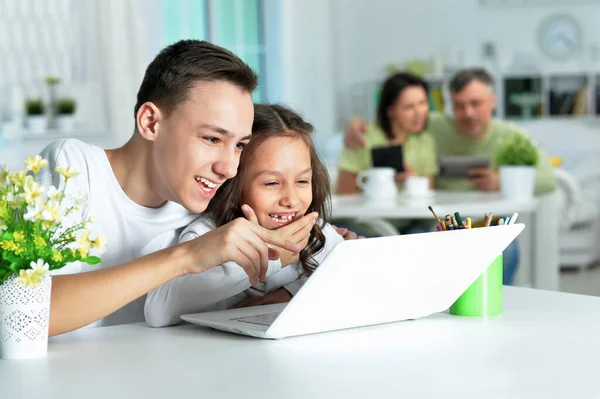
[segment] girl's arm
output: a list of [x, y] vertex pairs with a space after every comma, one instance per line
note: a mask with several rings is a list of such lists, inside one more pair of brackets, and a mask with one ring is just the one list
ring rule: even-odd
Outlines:
[[[180, 315], [214, 310], [214, 306], [218, 303], [242, 292], [251, 286], [248, 276], [243, 269], [233, 262], [226, 262], [202, 273], [196, 274], [190, 274], [178, 277], [155, 289], [148, 294], [145, 302], [144, 313], [147, 324], [152, 327], [162, 327], [181, 323]], [[180, 238], [180, 242], [189, 242], [213, 229], [207, 222], [203, 221], [187, 228]], [[280, 260], [269, 261], [267, 276], [282, 269]]]

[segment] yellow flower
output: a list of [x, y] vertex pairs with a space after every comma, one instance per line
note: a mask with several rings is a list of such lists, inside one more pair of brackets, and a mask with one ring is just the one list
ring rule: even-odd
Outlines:
[[24, 197], [26, 202], [30, 204], [43, 195], [45, 191], [44, 187], [33, 180], [26, 179], [25, 183], [23, 188], [25, 193]]
[[16, 280], [16, 282], [24, 286], [22, 287], [29, 288], [27, 287], [35, 288], [41, 281], [43, 276], [30, 269], [26, 270], [21, 268], [19, 275]]
[[5, 241], [0, 241], [0, 248], [4, 250], [5, 251], [13, 251], [17, 249], [18, 248], [17, 244], [12, 241], [4, 240]]
[[23, 232], [19, 231], [13, 233], [13, 236], [16, 241], [23, 240], [25, 236]]
[[27, 169], [32, 171], [37, 174], [40, 170], [48, 165], [48, 161], [37, 154], [36, 156], [32, 156], [28, 157], [25, 161], [25, 166], [26, 164]]
[[89, 230], [85, 230], [81, 237], [78, 241], [79, 242], [79, 246], [77, 250], [81, 256], [83, 258], [87, 257], [88, 254], [94, 244], [94, 242], [89, 240], [89, 236], [91, 232]]
[[34, 243], [36, 247], [46, 247], [47, 245], [47, 244], [43, 237], [37, 236], [34, 239]]
[[97, 233], [95, 238], [93, 241], [94, 247], [101, 253], [107, 252], [106, 251], [106, 247], [107, 239], [106, 234], [102, 233]]
[[61, 262], [63, 259], [63, 255], [59, 252], [57, 252], [52, 255], [52, 260], [55, 262]]
[[9, 182], [9, 175], [10, 173], [7, 168], [6, 165], [1, 165], [0, 168], [0, 185], [3, 185]]
[[22, 171], [17, 173], [18, 172], [9, 173], [8, 179], [9, 177], [9, 179], [14, 185], [19, 187], [22, 186], [25, 180], [26, 176], [26, 171]]
[[70, 179], [69, 178], [77, 176], [79, 173], [73, 168], [69, 166], [65, 167], [60, 167], [56, 168], [56, 172], [60, 174], [65, 177], [66, 180]]

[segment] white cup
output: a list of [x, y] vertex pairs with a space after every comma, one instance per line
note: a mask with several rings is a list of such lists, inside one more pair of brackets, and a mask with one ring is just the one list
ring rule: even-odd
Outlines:
[[397, 197], [397, 189], [394, 178], [396, 171], [392, 168], [373, 168], [359, 172], [356, 179], [356, 184], [363, 192], [366, 198], [371, 199], [391, 199]]
[[410, 176], [405, 180], [405, 184], [404, 186], [406, 194], [413, 197], [424, 197], [429, 196], [433, 193], [430, 188], [430, 180], [428, 177], [420, 176]]

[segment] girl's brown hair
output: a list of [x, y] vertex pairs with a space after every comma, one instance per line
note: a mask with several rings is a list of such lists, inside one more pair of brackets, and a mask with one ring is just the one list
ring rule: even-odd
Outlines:
[[329, 177], [325, 167], [319, 158], [310, 135], [313, 130], [313, 126], [292, 110], [280, 105], [270, 105], [254, 104], [254, 120], [252, 128], [252, 138], [242, 153], [237, 175], [224, 183], [210, 202], [206, 212], [210, 214], [217, 227], [221, 226], [239, 217], [244, 217], [241, 208], [243, 204], [242, 195], [243, 183], [246, 176], [246, 166], [259, 154], [259, 149], [264, 142], [273, 137], [285, 137], [302, 140], [307, 146], [310, 152], [312, 173], [312, 202], [305, 213], [318, 212], [321, 224], [316, 223], [311, 232], [307, 246], [299, 253], [299, 258], [304, 269], [309, 275], [318, 266], [312, 257], [323, 249], [326, 240], [322, 228], [329, 218], [330, 210], [330, 192]]

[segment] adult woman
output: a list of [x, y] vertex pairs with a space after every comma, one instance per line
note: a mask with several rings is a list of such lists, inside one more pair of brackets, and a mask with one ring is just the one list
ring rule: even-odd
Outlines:
[[428, 102], [428, 88], [426, 82], [418, 77], [406, 72], [400, 72], [389, 77], [383, 84], [379, 103], [377, 109], [377, 125], [368, 126], [365, 136], [365, 147], [356, 149], [345, 148], [340, 158], [339, 165], [340, 170], [337, 187], [337, 193], [342, 194], [348, 194], [360, 192], [356, 182], [356, 177], [359, 172], [372, 167], [371, 149], [385, 146], [402, 145], [405, 171], [397, 174], [395, 179], [400, 189], [403, 185], [405, 180], [409, 175], [415, 175], [432, 177], [438, 173], [438, 165], [434, 139], [425, 129], [429, 111]]

